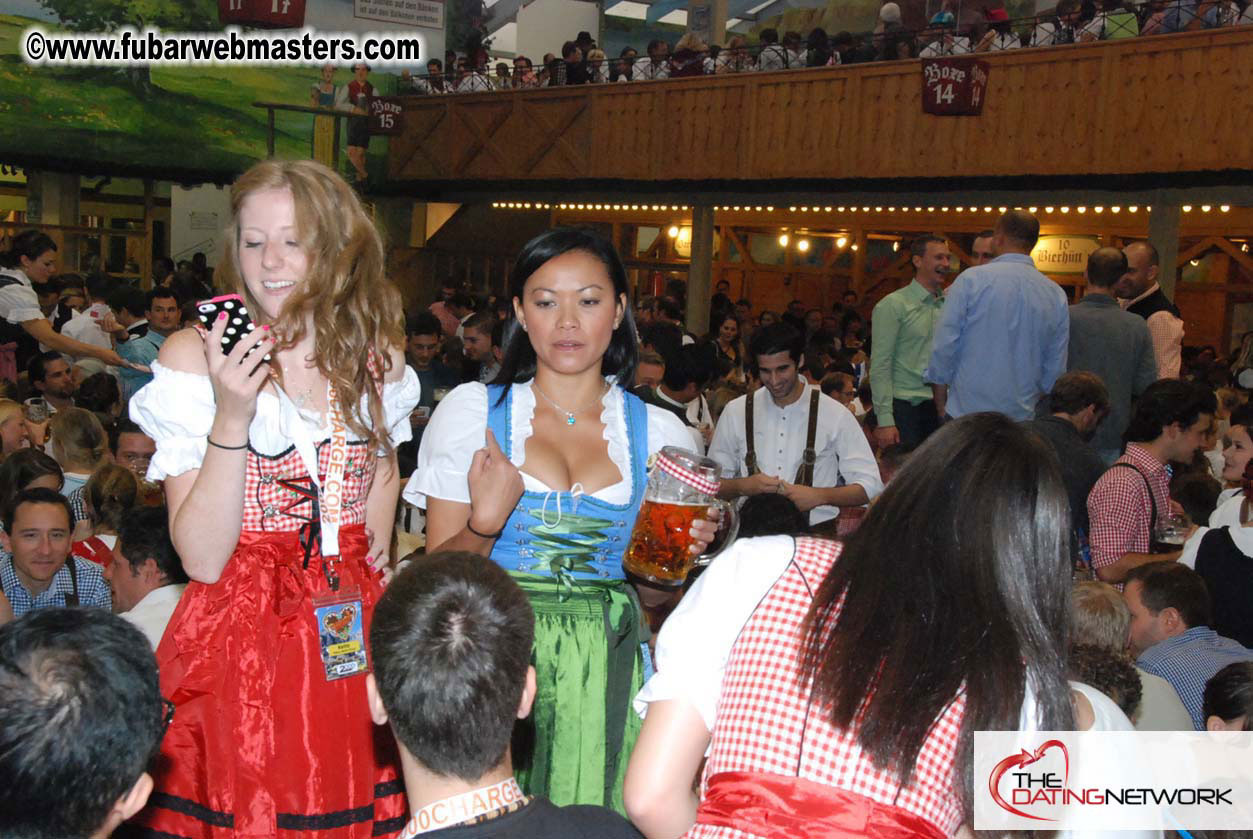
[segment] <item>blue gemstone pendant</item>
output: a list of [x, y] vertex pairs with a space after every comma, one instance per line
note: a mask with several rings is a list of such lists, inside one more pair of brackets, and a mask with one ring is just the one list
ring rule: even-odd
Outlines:
[[567, 414], [567, 425], [573, 426], [575, 423], [575, 418], [574, 414]]

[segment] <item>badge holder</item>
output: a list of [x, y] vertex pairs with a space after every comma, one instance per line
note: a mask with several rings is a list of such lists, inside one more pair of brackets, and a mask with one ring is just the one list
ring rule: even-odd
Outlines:
[[276, 387], [283, 410], [287, 413], [295, 447], [304, 463], [322, 501], [314, 507], [319, 517], [320, 551], [329, 592], [312, 598], [313, 617], [318, 633], [320, 653], [327, 681], [331, 681], [367, 673], [369, 666], [365, 643], [363, 598], [358, 587], [341, 587], [338, 567], [340, 563], [338, 534], [341, 506], [338, 488], [342, 486], [346, 449], [346, 436], [333, 389], [328, 385], [328, 400], [332, 429], [330, 464], [325, 483], [334, 489], [328, 498], [323, 498], [323, 482], [319, 481], [317, 451], [303, 418], [282, 388]]

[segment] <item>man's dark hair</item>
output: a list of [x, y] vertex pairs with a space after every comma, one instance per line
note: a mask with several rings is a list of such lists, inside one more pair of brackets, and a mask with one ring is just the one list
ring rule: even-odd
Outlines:
[[121, 433], [134, 433], [146, 435], [147, 433], [128, 417], [123, 416], [106, 425], [106, 430], [110, 451], [116, 456]]
[[102, 271], [93, 271], [86, 278], [86, 290], [92, 301], [105, 301], [113, 290], [118, 286], [118, 282], [112, 277]]
[[1088, 259], [1086, 272], [1089, 285], [1096, 288], [1108, 289], [1114, 285], [1121, 277], [1127, 273], [1128, 265], [1126, 257], [1121, 250], [1111, 247], [1102, 247], [1093, 252]]
[[795, 503], [784, 495], [773, 493], [763, 493], [750, 496], [746, 499], [740, 511], [740, 526], [739, 533], [743, 538], [776, 535], [788, 535], [797, 536], [807, 534], [809, 526], [807, 514], [801, 512]]
[[173, 260], [167, 256], [162, 256], [154, 259], [152, 264], [153, 278], [154, 285], [160, 284], [165, 278], [173, 274], [176, 266]]
[[1197, 383], [1174, 379], [1163, 379], [1151, 384], [1135, 403], [1132, 417], [1124, 434], [1125, 442], [1150, 442], [1161, 436], [1166, 426], [1177, 423], [1183, 428], [1191, 427], [1202, 414], [1214, 414], [1216, 410], [1216, 397], [1210, 389]]
[[494, 319], [491, 333], [491, 348], [498, 349], [503, 347], [505, 321], [498, 319]]
[[778, 42], [778, 32], [773, 28], [764, 28], [759, 35], [759, 41], [763, 44], [773, 44]]
[[799, 368], [804, 350], [804, 339], [800, 332], [786, 322], [779, 322], [759, 329], [753, 333], [749, 348], [749, 361], [754, 370], [760, 357], [786, 351]]
[[151, 311], [154, 301], [158, 299], [170, 299], [174, 301], [176, 307], [181, 305], [181, 300], [173, 288], [157, 286], [149, 290], [145, 296], [145, 311]]
[[1004, 234], [1006, 238], [1014, 242], [1025, 250], [1030, 251], [1038, 241], [1040, 228], [1038, 219], [1030, 213], [1024, 210], [1015, 210], [1011, 209], [1004, 213], [997, 222], [996, 228]]
[[986, 229], [975, 234], [975, 239], [982, 238], [991, 238], [995, 235], [995, 231], [991, 229]]
[[1181, 506], [1189, 521], [1200, 526], [1205, 526], [1216, 507], [1223, 485], [1208, 472], [1185, 471], [1177, 475], [1170, 483], [1169, 498]]
[[526, 679], [534, 633], [534, 614], [525, 593], [498, 564], [475, 553], [440, 552], [417, 559], [393, 579], [377, 604], [370, 634], [378, 690], [397, 740], [426, 768], [440, 775], [474, 781], [501, 762], [508, 748]]
[[170, 584], [188, 582], [188, 578], [170, 538], [167, 508], [163, 506], [140, 506], [127, 511], [122, 518], [118, 532], [118, 542], [120, 550], [130, 563], [133, 576], [138, 576], [140, 567], [150, 559], [155, 562], [158, 570]]
[[1155, 615], [1168, 607], [1175, 608], [1188, 628], [1211, 625], [1212, 619], [1212, 605], [1211, 598], [1203, 578], [1191, 568], [1173, 561], [1160, 561], [1137, 566], [1127, 573], [1125, 582], [1128, 586], [1133, 581], [1141, 583], [1140, 598], [1144, 606]]
[[578, 44], [572, 41], [568, 41], [562, 44], [561, 52], [562, 58], [568, 60], [580, 48]]
[[663, 296], [656, 299], [655, 304], [655, 311], [667, 320], [683, 322], [683, 310], [678, 300], [670, 296]]
[[143, 291], [133, 286], [126, 284], [114, 289], [109, 295], [105, 303], [112, 309], [118, 312], [125, 311], [133, 317], [142, 317], [144, 312], [149, 308], [146, 303], [146, 297]]
[[910, 253], [911, 257], [917, 257], [921, 258], [925, 257], [928, 244], [934, 244], [945, 245], [947, 241], [943, 238], [932, 234], [925, 234], [915, 238], [910, 245]]
[[655, 321], [642, 325], [638, 329], [640, 345], [650, 347], [660, 355], [668, 365], [678, 354], [682, 346], [683, 333], [681, 328], [675, 324], [666, 322]]
[[425, 311], [406, 317], [405, 327], [406, 337], [421, 335], [433, 335], [439, 338], [442, 334], [442, 328], [438, 318], [432, 313]]
[[442, 73], [443, 67], [443, 63], [440, 59], [432, 58], [427, 62], [428, 72], [433, 65], [438, 72]]
[[1099, 412], [1110, 408], [1110, 399], [1107, 387], [1097, 374], [1086, 371], [1071, 371], [1060, 376], [1054, 385], [1048, 397], [1048, 406], [1051, 413], [1077, 414], [1090, 405], [1095, 405]]
[[122, 397], [117, 378], [104, 370], [89, 376], [80, 383], [75, 393], [76, 406], [107, 417], [115, 407], [121, 403]]
[[469, 293], [462, 291], [456, 291], [449, 300], [449, 305], [472, 311], [474, 307], [474, 302], [473, 298]]
[[3, 511], [3, 524], [6, 533], [12, 535], [17, 510], [24, 504], [49, 504], [61, 507], [65, 510], [67, 518], [67, 529], [72, 527], [74, 523], [74, 516], [68, 499], [58, 491], [43, 487], [34, 487], [18, 491]]
[[57, 351], [46, 351], [33, 356], [29, 362], [27, 369], [29, 382], [32, 386], [37, 382], [44, 382], [46, 378], [46, 366], [50, 363], [56, 361], [69, 361]]
[[142, 632], [125, 620], [103, 609], [46, 609], [32, 611], [0, 628], [0, 781], [0, 822], [5, 836], [26, 839], [59, 839], [90, 836], [102, 826], [115, 803], [132, 788], [146, 768], [162, 736], [165, 710], [159, 689], [156, 661]]
[[494, 313], [489, 311], [472, 313], [463, 324], [463, 328], [468, 329], [472, 328], [486, 335], [490, 335], [496, 320]]
[[669, 390], [677, 392], [694, 383], [701, 389], [713, 378], [716, 369], [714, 364], [715, 354], [713, 346], [708, 344], [701, 345], [691, 344], [681, 347], [672, 359], [666, 359], [663, 377], [663, 383]]
[[1243, 731], [1253, 731], [1253, 662], [1246, 661], [1231, 663], [1218, 671], [1206, 684], [1203, 695], [1203, 717], [1207, 719], [1212, 716], [1216, 716], [1225, 721], [1231, 721], [1244, 717]]

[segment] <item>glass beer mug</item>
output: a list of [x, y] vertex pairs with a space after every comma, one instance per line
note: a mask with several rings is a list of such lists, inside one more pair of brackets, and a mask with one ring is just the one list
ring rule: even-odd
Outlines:
[[[644, 498], [622, 563], [628, 572], [658, 585], [676, 587], [681, 586], [694, 566], [706, 565], [734, 539], [738, 528], [738, 516], [734, 506], [717, 498], [721, 471], [715, 461], [672, 446], [662, 448], [650, 474]], [[710, 506], [721, 508], [722, 520], [717, 534], [707, 553], [697, 556], [689, 551], [693, 541], [690, 532], [693, 521], [704, 518]]]

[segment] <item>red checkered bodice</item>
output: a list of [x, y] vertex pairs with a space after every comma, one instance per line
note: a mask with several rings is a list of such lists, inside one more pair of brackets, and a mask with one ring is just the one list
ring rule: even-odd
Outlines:
[[[309, 478], [307, 469], [297, 450], [293, 447], [278, 455], [268, 456], [259, 454], [252, 449], [248, 450], [242, 531], [295, 531], [310, 521], [313, 507], [311, 502], [316, 490]], [[358, 524], [365, 521], [365, 503], [374, 476], [377, 460], [366, 443], [349, 441], [347, 462], [344, 475], [343, 510], [342, 526]], [[324, 479], [329, 462], [330, 446], [328, 440], [317, 443], [320, 479]]]
[[[952, 781], [955, 754], [965, 703], [960, 696], [940, 715], [921, 751], [911, 785], [902, 789], [895, 774], [877, 769], [857, 744], [854, 731], [833, 728], [828, 709], [812, 703], [809, 684], [799, 677], [803, 622], [819, 586], [838, 558], [842, 546], [827, 540], [799, 538], [792, 562], [757, 607], [737, 638], [727, 663], [701, 792], [711, 776], [724, 772], [748, 772], [801, 778], [860, 795], [877, 802], [901, 808], [931, 823], [950, 836], [962, 822], [962, 808]], [[748, 835], [730, 828], [696, 824], [687, 837], [735, 837]]]

